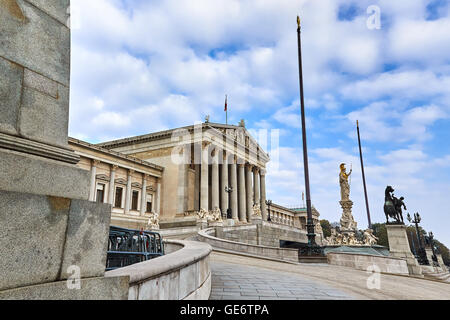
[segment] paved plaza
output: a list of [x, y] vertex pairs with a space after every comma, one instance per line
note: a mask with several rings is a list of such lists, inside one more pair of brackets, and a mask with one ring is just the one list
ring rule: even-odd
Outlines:
[[354, 299], [351, 296], [341, 291], [294, 274], [281, 273], [277, 273], [263, 268], [219, 262], [214, 262], [211, 264], [212, 272], [212, 287], [211, 300], [331, 300]]
[[413, 299], [417, 300], [436, 299], [450, 299], [450, 284], [402, 276], [380, 274], [380, 289], [368, 289], [367, 280], [370, 275], [366, 272], [347, 267], [334, 266], [326, 264], [293, 264], [273, 261], [224, 253], [211, 252], [212, 285], [211, 300], [349, 300], [354, 299], [395, 300]]

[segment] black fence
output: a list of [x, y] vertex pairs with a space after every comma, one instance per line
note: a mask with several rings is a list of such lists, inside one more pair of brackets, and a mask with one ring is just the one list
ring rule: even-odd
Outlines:
[[164, 255], [164, 248], [161, 235], [155, 232], [133, 230], [111, 226], [110, 228], [108, 248], [107, 254], [106, 271], [112, 270], [159, 257]]

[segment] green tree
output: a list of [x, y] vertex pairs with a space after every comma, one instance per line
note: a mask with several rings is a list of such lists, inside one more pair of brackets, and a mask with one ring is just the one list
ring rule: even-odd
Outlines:
[[321, 219], [323, 220], [320, 220], [320, 224], [322, 228], [324, 237], [326, 238], [330, 236], [331, 236], [331, 225], [329, 221], [325, 219]]
[[[384, 246], [389, 247], [386, 227], [385, 223], [373, 223], [372, 227], [374, 235], [379, 238], [378, 244]], [[419, 243], [416, 229], [414, 225], [409, 225], [411, 226], [407, 226], [407, 235], [411, 251], [415, 251], [417, 253], [420, 246]], [[438, 240], [434, 238], [434, 244], [438, 249], [442, 256], [444, 263], [449, 266], [450, 264], [450, 250], [442, 243]], [[421, 239], [421, 245], [425, 247], [425, 238], [428, 234], [426, 230], [419, 226], [419, 231]]]
[[379, 238], [378, 243], [378, 245], [389, 247], [387, 232], [386, 228], [385, 223], [373, 223], [372, 226], [373, 234], [377, 237]]
[[449, 248], [439, 241], [435, 239], [434, 242], [435, 245], [438, 249], [442, 256], [445, 265], [450, 266], [450, 253]]

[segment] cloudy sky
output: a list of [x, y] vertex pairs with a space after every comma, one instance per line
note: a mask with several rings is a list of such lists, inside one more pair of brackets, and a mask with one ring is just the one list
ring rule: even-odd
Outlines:
[[[354, 169], [351, 181], [351, 198], [354, 202], [354, 215], [360, 228], [366, 228], [367, 224], [356, 134], [356, 119], [360, 124], [372, 222], [383, 222], [384, 188], [392, 184], [398, 196], [404, 196], [409, 213], [420, 212], [424, 229], [432, 230], [437, 238], [450, 246], [450, 120], [450, 4], [444, 0], [307, 0], [72, 0], [72, 69], [70, 135], [94, 143], [193, 124], [210, 114], [212, 122], [225, 122], [224, 97], [228, 93], [229, 122], [236, 124], [243, 118], [256, 137], [267, 137], [265, 143], [272, 158], [267, 180], [268, 197], [277, 203], [288, 206], [300, 205], [304, 185], [302, 160], [296, 29], [296, 15], [301, 14], [305, 90], [312, 203], [326, 220], [339, 221], [341, 214], [338, 176], [340, 163], [344, 162]], [[373, 11], [367, 9], [374, 5], [381, 10], [380, 29], [373, 28]]]

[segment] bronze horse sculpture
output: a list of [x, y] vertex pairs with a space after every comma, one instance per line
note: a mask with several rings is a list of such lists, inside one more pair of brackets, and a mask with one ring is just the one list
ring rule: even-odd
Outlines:
[[406, 207], [403, 201], [405, 199], [402, 197], [399, 199], [395, 197], [393, 193], [394, 191], [395, 190], [391, 186], [387, 186], [386, 190], [385, 191], [385, 197], [384, 212], [386, 216], [387, 223], [389, 223], [389, 217], [396, 220], [397, 223], [403, 223], [402, 206], [406, 211]]

